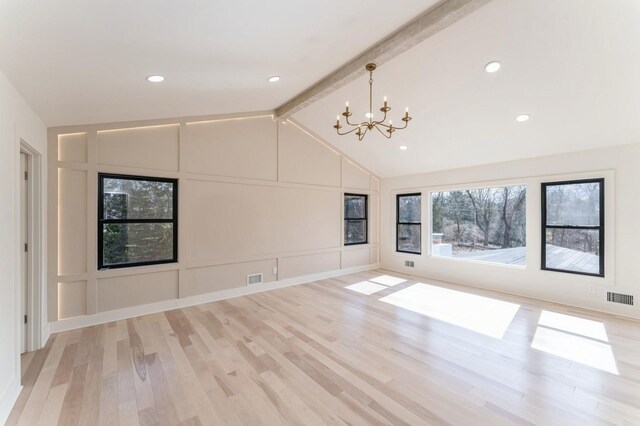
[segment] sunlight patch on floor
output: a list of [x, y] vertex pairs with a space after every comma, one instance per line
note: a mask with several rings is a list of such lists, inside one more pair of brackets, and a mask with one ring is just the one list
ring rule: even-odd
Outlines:
[[559, 330], [568, 332], [582, 336], [608, 342], [608, 337], [603, 323], [574, 316], [547, 311], [542, 311], [538, 324], [538, 325]]
[[383, 275], [378, 277], [370, 279], [369, 281], [391, 287], [402, 283], [406, 282], [407, 280], [400, 278], [387, 275]]
[[614, 355], [611, 346], [605, 343], [599, 341], [544, 327], [538, 327], [535, 333], [531, 347], [538, 350], [575, 362], [604, 371], [617, 375], [619, 374]]
[[407, 281], [404, 279], [395, 277], [387, 275], [383, 275], [371, 279], [350, 285], [344, 288], [363, 294], [368, 295], [373, 294], [388, 288], [402, 283]]
[[532, 348], [581, 364], [614, 374], [619, 374], [612, 347], [607, 343], [609, 340], [603, 323], [579, 317], [547, 311], [542, 311], [531, 346]]
[[347, 289], [366, 295], [370, 295], [379, 291], [386, 289], [388, 287], [378, 284], [367, 281], [363, 281], [344, 287]]
[[476, 332], [495, 338], [501, 339], [504, 335], [520, 307], [520, 305], [491, 298], [421, 283], [418, 283], [380, 299], [381, 301], [455, 325]]

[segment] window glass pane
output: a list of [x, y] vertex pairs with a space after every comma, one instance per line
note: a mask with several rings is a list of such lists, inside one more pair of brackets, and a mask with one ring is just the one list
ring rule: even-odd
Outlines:
[[522, 185], [441, 192], [431, 193], [432, 217], [432, 255], [525, 266], [526, 262], [526, 186]]
[[421, 252], [421, 225], [407, 225], [399, 224], [397, 232], [398, 232], [398, 239], [397, 250], [406, 252], [419, 253]]
[[592, 182], [590, 183], [585, 183], [554, 185], [550, 185], [546, 187], [546, 199], [547, 225], [597, 226], [600, 225], [600, 182]]
[[557, 229], [546, 229], [546, 267], [548, 268], [594, 274], [600, 274], [600, 251], [599, 230]]
[[121, 264], [167, 260], [173, 259], [173, 224], [169, 223], [135, 224], [120, 224], [103, 224], [103, 262], [104, 266]]
[[344, 219], [362, 219], [366, 218], [366, 196], [345, 195], [344, 200]]
[[110, 178], [104, 178], [104, 219], [173, 219], [173, 197], [174, 185], [170, 182], [163, 182]]
[[421, 195], [416, 195], [414, 196], [400, 196], [398, 199], [398, 206], [399, 214], [398, 221], [400, 222], [421, 223]]
[[366, 243], [367, 238], [366, 220], [345, 220], [345, 244]]

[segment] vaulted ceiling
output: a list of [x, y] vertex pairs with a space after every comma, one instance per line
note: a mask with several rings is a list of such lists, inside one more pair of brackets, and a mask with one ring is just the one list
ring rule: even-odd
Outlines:
[[[383, 177], [404, 175], [569, 152], [605, 146], [640, 142], [640, 0], [603, 1], [597, 0], [493, 0], [475, 12], [378, 68], [374, 75], [374, 95], [380, 104], [384, 95], [388, 96], [395, 125], [408, 104], [413, 119], [406, 130], [396, 132], [390, 141], [375, 133], [359, 142], [355, 136], [336, 136], [332, 125], [348, 100], [351, 110], [363, 120], [368, 102], [368, 77], [363, 69], [362, 77], [294, 115], [296, 119], [333, 145]], [[494, 59], [500, 61], [503, 67], [496, 73], [487, 73], [483, 66]], [[529, 122], [517, 122], [515, 118], [520, 114], [530, 114]], [[400, 145], [408, 146], [406, 151], [399, 150]]]
[[[337, 137], [332, 125], [348, 99], [354, 112], [363, 118], [367, 101], [367, 78], [365, 74], [293, 115], [294, 119], [380, 176], [395, 176], [567, 152], [640, 141], [640, 3], [636, 0], [495, 0], [381, 66], [373, 76], [376, 101], [388, 96], [396, 123], [407, 105], [414, 119], [407, 130], [396, 133], [390, 141], [373, 134], [360, 143], [354, 136]], [[0, 67], [48, 126], [253, 111], [274, 109], [435, 4], [438, 0], [394, 2], [373, 0], [305, 2], [291, 0], [232, 2], [176, 2], [143, 0], [116, 3], [105, 0], [71, 1], [8, 0], [0, 2]], [[503, 67], [492, 75], [484, 71], [485, 63], [499, 60]], [[150, 74], [165, 74], [166, 82], [155, 85], [144, 80]], [[522, 124], [514, 118], [522, 112], [532, 117]], [[266, 83], [271, 74], [283, 77], [277, 84]]]
[[[0, 5], [0, 67], [46, 124], [52, 126], [269, 110], [289, 99], [434, 4], [437, 0], [403, 0], [402, 6], [382, 0], [326, 0], [313, 2], [293, 0], [252, 1], [150, 0], [121, 1], [101, 0], [1, 0]], [[151, 74], [163, 74], [167, 79], [161, 84], [154, 85], [144, 80]], [[267, 78], [274, 75], [282, 76], [278, 83], [268, 84]]]

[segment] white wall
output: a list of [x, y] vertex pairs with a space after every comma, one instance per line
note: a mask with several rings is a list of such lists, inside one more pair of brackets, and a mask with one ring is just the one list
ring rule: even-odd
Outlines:
[[[136, 308], [148, 309], [151, 303], [160, 310], [208, 295], [247, 289], [246, 278], [249, 273], [263, 273], [266, 288], [285, 280], [376, 265], [378, 261], [378, 201], [379, 179], [293, 122], [284, 124], [268, 114], [170, 119], [131, 123], [78, 126], [49, 129], [49, 193], [58, 195], [50, 198], [48, 312], [53, 332], [136, 313]], [[97, 271], [97, 177], [99, 172], [179, 178], [179, 259], [178, 263]], [[369, 245], [344, 247], [342, 230], [343, 192], [369, 193]]]
[[[19, 232], [20, 226], [18, 210], [19, 206], [19, 178], [20, 140], [25, 141], [42, 155], [42, 164], [46, 169], [46, 127], [26, 103], [4, 75], [0, 71], [0, 201], [0, 221], [2, 228], [0, 235], [0, 333], [0, 407], [0, 423], [4, 423], [20, 390], [20, 386], [19, 305], [18, 289], [20, 281]], [[43, 169], [41, 186], [46, 189], [46, 173]], [[43, 205], [42, 215], [46, 218], [46, 201]]]
[[[635, 144], [532, 159], [438, 172], [383, 179], [381, 186], [381, 260], [384, 268], [426, 277], [603, 311], [640, 318], [640, 269], [637, 262], [640, 257], [640, 227], [638, 223], [640, 200], [638, 185], [640, 181], [640, 144]], [[521, 268], [429, 256], [430, 218], [428, 192], [468, 187], [507, 184], [523, 183], [527, 185], [527, 266]], [[592, 277], [541, 270], [541, 229], [540, 182], [586, 177], [605, 177], [605, 278]], [[395, 253], [395, 195], [403, 192], [423, 192], [422, 237], [423, 255]], [[611, 291], [635, 295], [636, 306], [632, 307], [606, 302], [606, 291]], [[415, 268], [404, 267], [404, 260], [415, 260]], [[595, 286], [595, 295], [589, 290]]]

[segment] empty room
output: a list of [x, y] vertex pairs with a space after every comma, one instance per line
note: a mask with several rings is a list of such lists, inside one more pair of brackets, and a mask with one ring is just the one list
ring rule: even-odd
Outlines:
[[0, 200], [0, 425], [640, 425], [640, 0], [573, 0], [235, 1], [1, 0], [0, 5]]

